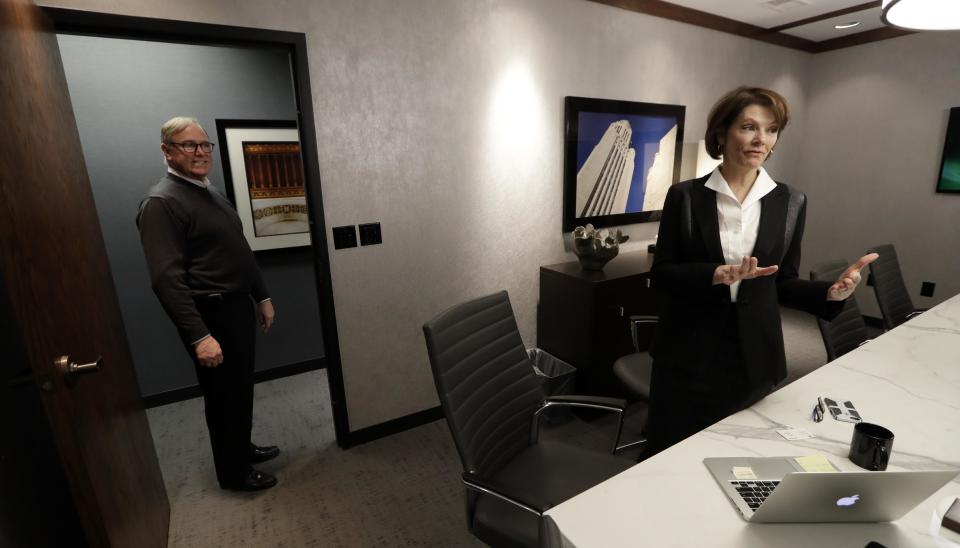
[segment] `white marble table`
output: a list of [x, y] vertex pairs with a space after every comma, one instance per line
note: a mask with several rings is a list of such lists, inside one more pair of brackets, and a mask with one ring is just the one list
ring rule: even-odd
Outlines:
[[[824, 454], [839, 470], [860, 470], [846, 458], [853, 426], [827, 417], [820, 423], [813, 422], [809, 416], [819, 394], [853, 400], [865, 421], [880, 424], [894, 431], [895, 440], [888, 470], [960, 469], [960, 296], [955, 297], [774, 393], [751, 408], [731, 416], [679, 444], [548, 511], [558, 525], [566, 545], [579, 548], [631, 546], [682, 547], [708, 546], [755, 547], [777, 546], [862, 547], [872, 540], [889, 547], [960, 546], [960, 536], [940, 528], [940, 518], [951, 501], [960, 495], [960, 479], [955, 479], [900, 520], [883, 524], [747, 524], [731, 504], [702, 463], [706, 456], [786, 456]], [[817, 437], [788, 443], [775, 430], [788, 427], [804, 427]]]

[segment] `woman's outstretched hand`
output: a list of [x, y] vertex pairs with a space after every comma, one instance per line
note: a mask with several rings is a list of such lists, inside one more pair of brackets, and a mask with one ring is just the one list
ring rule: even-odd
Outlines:
[[870, 253], [860, 258], [857, 262], [850, 266], [842, 273], [834, 284], [828, 289], [827, 298], [828, 301], [842, 301], [849, 297], [854, 291], [861, 280], [860, 270], [875, 260], [880, 256], [876, 253]]
[[718, 266], [714, 273], [713, 280], [714, 285], [724, 284], [731, 285], [737, 281], [775, 274], [778, 270], [778, 266], [758, 267], [758, 259], [755, 257], [745, 257], [740, 265], [724, 265]]

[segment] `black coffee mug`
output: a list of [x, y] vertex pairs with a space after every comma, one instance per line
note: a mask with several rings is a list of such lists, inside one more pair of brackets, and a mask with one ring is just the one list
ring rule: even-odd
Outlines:
[[861, 422], [855, 424], [848, 457], [855, 464], [865, 469], [873, 471], [884, 471], [887, 467], [894, 439], [894, 435], [890, 430], [875, 424]]

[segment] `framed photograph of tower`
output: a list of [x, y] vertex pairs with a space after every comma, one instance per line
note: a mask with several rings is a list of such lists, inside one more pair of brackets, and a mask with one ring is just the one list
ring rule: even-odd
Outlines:
[[565, 97], [565, 132], [563, 230], [568, 231], [588, 223], [599, 228], [659, 220], [668, 187], [678, 181], [681, 167], [685, 106], [575, 97]]
[[216, 123], [227, 195], [236, 207], [246, 237], [253, 251], [304, 246], [310, 245], [309, 218], [305, 192], [305, 180], [297, 126], [295, 121], [217, 119]]
[[941, 193], [960, 193], [960, 107], [954, 107], [950, 110], [941, 163], [936, 192]]

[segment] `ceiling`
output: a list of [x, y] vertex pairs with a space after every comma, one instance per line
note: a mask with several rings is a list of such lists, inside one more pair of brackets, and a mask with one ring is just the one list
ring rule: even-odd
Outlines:
[[[880, 19], [880, 1], [848, 0], [591, 0], [596, 2], [748, 37], [814, 53], [910, 34], [910, 32], [885, 26]], [[859, 22], [855, 27], [838, 30], [835, 25]]]
[[[768, 29], [825, 16], [829, 18], [786, 29], [781, 32], [818, 42], [885, 26], [880, 19], [880, 2], [865, 2], [865, 0], [668, 0], [669, 3], [705, 12]], [[860, 25], [846, 30], [833, 29], [834, 25], [845, 23], [859, 20]], [[832, 13], [845, 11], [852, 8], [858, 10], [830, 17]]]

